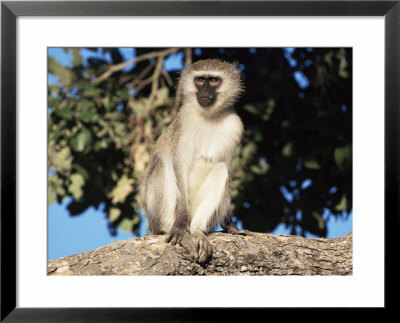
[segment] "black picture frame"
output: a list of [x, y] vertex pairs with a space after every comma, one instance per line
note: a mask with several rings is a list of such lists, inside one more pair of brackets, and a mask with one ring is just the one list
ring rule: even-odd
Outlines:
[[240, 317], [237, 309], [217, 308], [207, 310], [182, 308], [178, 309], [126, 308], [16, 308], [16, 188], [16, 133], [16, 20], [18, 16], [384, 16], [385, 22], [385, 212], [385, 308], [389, 309], [396, 305], [390, 302], [390, 288], [396, 286], [393, 261], [397, 256], [396, 245], [390, 242], [391, 237], [398, 236], [400, 227], [399, 206], [400, 149], [399, 144], [400, 68], [400, 1], [267, 1], [85, 1], [64, 1], [1, 1], [1, 8], [1, 321], [10, 322], [84, 322], [88, 321], [105, 322], [154, 321], [237, 321]]

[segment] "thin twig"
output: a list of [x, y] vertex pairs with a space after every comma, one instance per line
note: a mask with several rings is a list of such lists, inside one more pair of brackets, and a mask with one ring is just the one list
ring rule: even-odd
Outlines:
[[159, 77], [163, 66], [164, 58], [160, 56], [159, 58], [158, 56], [157, 64], [154, 71], [152, 78], [153, 78], [152, 82], [152, 86], [151, 91], [149, 98], [148, 105], [151, 106], [157, 94]]
[[174, 86], [173, 85], [173, 82], [170, 76], [169, 75], [168, 71], [167, 73], [162, 67], [161, 74], [163, 75], [167, 82], [170, 87]]
[[185, 48], [184, 53], [185, 51], [185, 65], [188, 65], [192, 63], [192, 49], [190, 48]]
[[155, 62], [153, 62], [146, 66], [146, 67], [135, 79], [130, 82], [130, 85], [132, 88], [136, 86], [136, 84], [141, 84], [139, 83], [143, 82], [143, 79], [151, 69], [155, 66]]
[[142, 89], [147, 85], [151, 83], [152, 83], [153, 79], [153, 76], [150, 76], [150, 77], [146, 79], [139, 82], [132, 87], [132, 89], [136, 92], [138, 92]]
[[130, 65], [146, 60], [150, 58], [162, 58], [167, 56], [180, 50], [180, 48], [169, 48], [169, 49], [147, 53], [137, 57], [131, 60], [123, 62], [118, 64], [112, 65], [108, 68], [106, 72], [105, 72], [94, 80], [93, 82], [96, 84], [100, 83], [105, 80], [109, 77], [114, 73], [121, 70]]

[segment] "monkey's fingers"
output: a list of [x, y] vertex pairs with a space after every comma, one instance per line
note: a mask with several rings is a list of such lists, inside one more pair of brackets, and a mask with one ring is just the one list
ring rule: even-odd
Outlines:
[[[210, 257], [212, 253], [212, 249], [211, 244], [207, 241], [209, 240], [205, 240], [201, 239], [199, 243], [199, 254], [198, 261], [200, 264], [204, 264]], [[205, 242], [206, 241], [208, 242]]]
[[186, 234], [182, 240], [181, 244], [184, 248], [187, 254], [192, 260], [197, 261], [199, 257], [198, 250], [198, 245], [197, 240], [194, 236], [190, 234]]
[[212, 252], [212, 246], [207, 238], [202, 232], [198, 231], [193, 234], [193, 235], [197, 241], [198, 251], [198, 255], [199, 255], [197, 260], [200, 264], [204, 264], [211, 256]]
[[165, 240], [165, 242], [170, 243], [173, 245], [176, 245], [177, 241], [175, 240], [177, 239], [175, 234], [172, 232], [168, 234]]
[[174, 234], [170, 233], [166, 236], [165, 241], [166, 243], [170, 243], [173, 237], [173, 235]]
[[172, 245], [181, 244], [183, 238], [185, 234], [185, 231], [182, 231], [172, 230], [167, 236], [165, 241], [168, 243], [171, 243]]
[[239, 230], [234, 223], [231, 222], [230, 224], [225, 227], [224, 228], [225, 232], [234, 235], [252, 236], [253, 236], [256, 234], [252, 232], [251, 231], [243, 229], [244, 230]]
[[248, 230], [242, 229], [244, 230], [239, 230], [235, 233], [232, 234], [234, 234], [246, 236], [254, 236], [255, 234], [255, 233]]

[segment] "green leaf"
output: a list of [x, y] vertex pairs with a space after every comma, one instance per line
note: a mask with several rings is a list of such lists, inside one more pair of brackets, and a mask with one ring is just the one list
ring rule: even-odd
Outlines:
[[317, 160], [313, 159], [307, 159], [303, 161], [303, 166], [306, 168], [310, 169], [314, 169], [316, 170], [321, 168]]
[[253, 141], [258, 142], [262, 142], [264, 138], [263, 133], [258, 127], [254, 127], [253, 130]]
[[311, 214], [307, 213], [308, 217], [304, 217], [304, 229], [309, 232], [316, 235], [323, 237], [325, 237], [327, 233], [327, 230], [325, 222], [320, 214], [316, 211], [312, 211]]
[[49, 134], [53, 140], [57, 140], [59, 137], [61, 133], [61, 127], [58, 127], [58, 128], [54, 130], [55, 131], [50, 130]]
[[349, 71], [347, 70], [348, 64], [346, 60], [342, 58], [340, 61], [339, 66], [339, 70], [338, 74], [343, 78], [348, 78], [349, 76]]
[[112, 112], [106, 113], [104, 116], [104, 118], [109, 120], [116, 121], [123, 121], [125, 118], [124, 114], [122, 112], [118, 111], [114, 111]]
[[78, 110], [83, 112], [86, 111], [90, 110], [96, 107], [93, 101], [91, 100], [80, 100], [78, 103]]
[[242, 153], [243, 157], [245, 160], [249, 160], [252, 156], [257, 150], [257, 146], [254, 142], [250, 142], [244, 147]]
[[68, 87], [70, 86], [73, 80], [73, 73], [70, 69], [63, 66], [57, 62], [54, 58], [50, 57], [48, 59], [48, 68], [49, 72], [59, 77], [59, 81]]
[[236, 172], [236, 171], [239, 167], [241, 163], [241, 161], [239, 157], [235, 157], [232, 162], [231, 165], [231, 167], [232, 173]]
[[258, 115], [259, 113], [258, 109], [253, 105], [249, 104], [245, 104], [243, 108], [250, 113], [254, 115]]
[[58, 97], [54, 98], [53, 97], [49, 97], [48, 100], [48, 107], [50, 107], [54, 109], [55, 108], [56, 108], [59, 102], [59, 98]]
[[93, 96], [91, 97], [99, 96], [102, 92], [103, 90], [94, 86], [89, 86], [84, 89], [83, 94], [87, 96]]
[[136, 216], [132, 219], [124, 218], [119, 225], [120, 229], [126, 232], [132, 232], [132, 231], [136, 225], [140, 222], [140, 217], [138, 216]]
[[262, 118], [264, 121], [268, 121], [273, 113], [275, 108], [275, 100], [273, 99], [269, 99], [266, 105], [267, 107], [263, 115], [262, 114]]
[[78, 173], [75, 173], [70, 176], [71, 183], [68, 187], [68, 191], [71, 193], [75, 200], [76, 201], [77, 201], [83, 196], [83, 192], [82, 188], [85, 183], [85, 181], [82, 175]]
[[109, 215], [108, 220], [109, 218], [110, 222], [112, 222], [116, 221], [120, 216], [122, 212], [119, 208], [111, 207], [109, 210]]
[[49, 92], [53, 92], [55, 95], [59, 95], [61, 91], [61, 87], [55, 84], [49, 84], [48, 86], [48, 90]]
[[312, 211], [312, 216], [316, 219], [318, 224], [318, 228], [319, 230], [323, 230], [325, 227], [325, 223], [322, 217], [318, 212], [314, 211]]
[[286, 143], [282, 149], [282, 154], [286, 157], [291, 157], [293, 154], [293, 143], [291, 142], [287, 142], [289, 143]]
[[103, 105], [107, 110], [111, 110], [113, 108], [114, 102], [110, 99], [111, 98], [107, 96], [103, 98], [102, 97], [101, 102]]
[[268, 163], [260, 161], [258, 165], [252, 165], [250, 168], [250, 170], [254, 173], [258, 175], [263, 175], [267, 173], [270, 167], [270, 165]]
[[68, 107], [64, 107], [66, 108], [57, 108], [53, 110], [56, 115], [64, 119], [71, 120], [75, 113], [76, 112], [72, 109]]
[[158, 90], [157, 95], [160, 100], [166, 100], [169, 96], [169, 88], [167, 87], [163, 87]]
[[89, 179], [89, 173], [82, 165], [78, 164], [76, 164], [76, 163], [72, 165], [72, 168], [78, 173], [82, 175], [85, 181]]
[[125, 89], [122, 89], [118, 91], [117, 90], [116, 96], [122, 100], [126, 101], [128, 100], [130, 95], [129, 96], [129, 92], [127, 88], [123, 88]]
[[81, 48], [67, 48], [72, 51], [73, 59], [73, 64], [74, 66], [78, 66], [83, 65], [83, 59], [81, 55], [80, 54]]
[[103, 149], [106, 149], [108, 146], [107, 142], [104, 140], [98, 140], [98, 142], [97, 140], [93, 146], [94, 151], [97, 152], [98, 152]]
[[349, 169], [351, 167], [352, 161], [352, 144], [341, 147], [339, 147], [335, 148], [334, 153], [334, 157], [336, 164], [337, 165], [339, 169], [344, 171]]
[[50, 165], [54, 167], [60, 172], [69, 171], [71, 168], [73, 157], [71, 156], [71, 152], [69, 147], [68, 146], [63, 148], [59, 151], [54, 154], [53, 153], [49, 155], [49, 161]]
[[99, 115], [94, 111], [85, 111], [79, 115], [79, 119], [84, 122], [91, 122], [95, 121], [99, 119]]
[[50, 205], [56, 201], [57, 199], [57, 197], [56, 192], [51, 189], [49, 185], [48, 188], [48, 192], [47, 201], [48, 205]]
[[347, 199], [346, 195], [342, 195], [342, 197], [339, 203], [335, 206], [335, 210], [340, 212], [343, 211], [347, 210]]
[[82, 152], [90, 145], [92, 137], [92, 134], [90, 130], [85, 128], [75, 137], [71, 140], [71, 146], [73, 149], [74, 150], [78, 152]]
[[147, 107], [144, 103], [143, 105], [143, 101], [130, 101], [128, 105], [132, 110], [134, 113], [141, 116], [144, 115], [147, 109]]
[[109, 195], [110, 198], [112, 198], [112, 203], [114, 204], [119, 203], [123, 203], [128, 195], [132, 192], [134, 180], [130, 178], [129, 178], [125, 175], [123, 175], [119, 180], [114, 188]]
[[66, 192], [63, 186], [63, 181], [57, 174], [53, 174], [48, 177], [48, 206], [56, 201], [58, 196], [62, 197], [66, 197]]

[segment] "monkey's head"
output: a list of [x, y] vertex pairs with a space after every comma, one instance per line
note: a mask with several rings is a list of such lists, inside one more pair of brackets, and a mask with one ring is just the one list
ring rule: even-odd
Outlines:
[[216, 59], [209, 59], [196, 62], [185, 67], [181, 74], [179, 85], [181, 92], [183, 105], [191, 105], [195, 104], [200, 109], [208, 114], [214, 114], [232, 106], [242, 92], [242, 86], [240, 76], [240, 72], [236, 65]]

